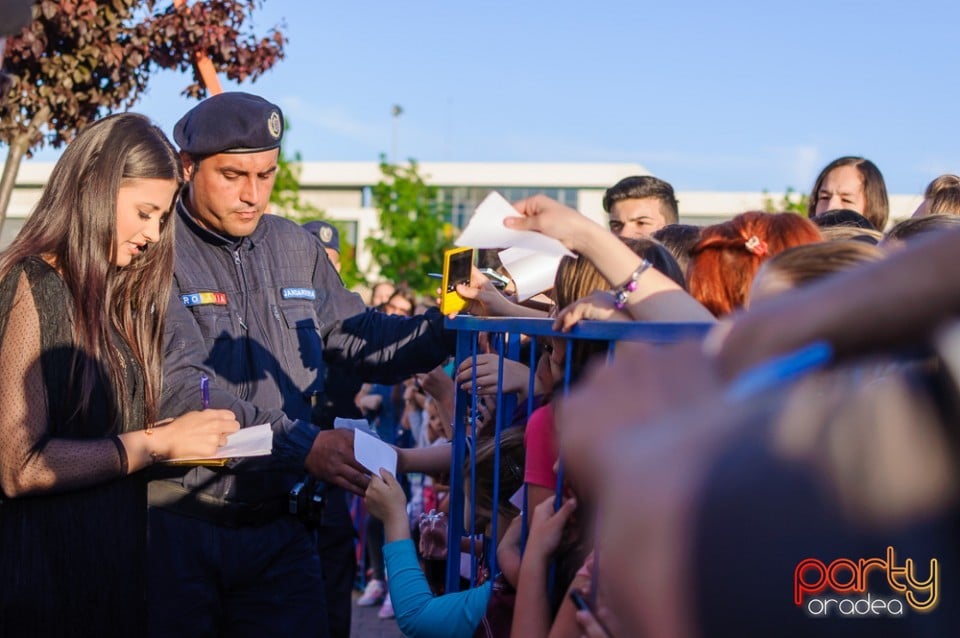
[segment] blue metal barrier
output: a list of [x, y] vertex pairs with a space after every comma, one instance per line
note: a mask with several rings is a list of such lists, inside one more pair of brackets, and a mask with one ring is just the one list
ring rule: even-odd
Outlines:
[[[499, 359], [496, 411], [493, 436], [497, 443], [494, 458], [494, 476], [500, 477], [500, 434], [507, 425], [504, 420], [513, 414], [515, 401], [504, 397], [502, 379], [505, 359], [519, 360], [521, 335], [531, 339], [527, 401], [527, 417], [534, 411], [535, 356], [539, 339], [566, 339], [565, 373], [561, 393], [565, 396], [569, 389], [574, 341], [585, 340], [607, 342], [608, 362], [612, 361], [615, 342], [632, 341], [664, 344], [689, 339], [701, 339], [713, 324], [698, 323], [620, 322], [582, 321], [566, 334], [553, 330], [553, 319], [485, 318], [462, 315], [446, 321], [446, 327], [457, 331], [456, 369], [467, 358], [474, 357], [473, 384], [469, 393], [457, 385], [454, 410], [454, 433], [450, 477], [448, 542], [446, 592], [459, 591], [460, 585], [461, 540], [464, 536], [464, 461], [467, 451], [467, 422], [473, 433], [477, 431], [477, 411], [476, 362], [478, 333], [493, 333], [493, 340]], [[492, 533], [489, 552], [484, 552], [491, 580], [497, 576], [496, 545], [500, 481], [494, 481]], [[472, 488], [470, 530], [471, 586], [476, 585], [478, 564], [474, 540], [476, 536], [476, 495]], [[476, 487], [476, 445], [470, 445], [470, 485]], [[561, 464], [558, 471], [556, 507], [560, 504], [563, 469]], [[527, 535], [526, 515], [529, 510], [524, 489], [524, 515], [522, 537]]]

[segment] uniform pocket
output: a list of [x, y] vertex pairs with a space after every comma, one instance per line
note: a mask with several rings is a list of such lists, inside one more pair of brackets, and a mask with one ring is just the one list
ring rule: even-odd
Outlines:
[[222, 308], [207, 306], [202, 306], [192, 310], [204, 339], [214, 340], [227, 339], [237, 336], [232, 314], [228, 308]]
[[313, 307], [309, 305], [292, 304], [290, 305], [280, 305], [280, 311], [286, 325], [289, 329], [312, 330], [319, 331], [320, 327], [320, 323]]

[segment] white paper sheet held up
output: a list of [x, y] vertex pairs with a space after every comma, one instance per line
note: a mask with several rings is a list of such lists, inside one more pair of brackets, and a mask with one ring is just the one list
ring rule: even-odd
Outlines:
[[562, 259], [560, 255], [549, 255], [528, 250], [523, 248], [512, 247], [498, 253], [499, 258], [515, 283], [518, 301], [522, 302], [540, 293], [553, 287], [557, 270]]
[[503, 226], [504, 218], [521, 216], [503, 196], [493, 191], [477, 207], [467, 226], [455, 242], [457, 246], [498, 249], [516, 247], [555, 256], [574, 255], [560, 241], [533, 231], [519, 231]]
[[358, 429], [354, 431], [354, 456], [358, 462], [373, 473], [379, 475], [380, 468], [387, 469], [391, 474], [396, 475], [397, 453], [395, 449], [381, 440]]
[[226, 445], [220, 447], [216, 453], [209, 457], [196, 457], [171, 459], [167, 462], [197, 461], [211, 459], [222, 459], [264, 456], [270, 455], [272, 451], [273, 435], [271, 424], [262, 424], [242, 429], [228, 436]]

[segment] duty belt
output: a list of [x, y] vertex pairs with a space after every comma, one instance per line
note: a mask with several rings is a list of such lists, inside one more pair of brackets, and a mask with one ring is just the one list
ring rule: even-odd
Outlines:
[[155, 480], [148, 484], [148, 502], [151, 507], [158, 507], [185, 516], [205, 521], [219, 526], [232, 527], [257, 526], [273, 522], [289, 512], [286, 498], [279, 498], [257, 503], [248, 503], [227, 501], [194, 491], [164, 480]]

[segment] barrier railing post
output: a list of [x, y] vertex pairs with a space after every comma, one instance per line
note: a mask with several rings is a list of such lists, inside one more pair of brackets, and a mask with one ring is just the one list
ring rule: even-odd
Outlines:
[[[493, 436], [497, 442], [494, 458], [494, 474], [499, 478], [500, 458], [499, 442], [502, 429], [508, 425], [516, 406], [517, 397], [503, 395], [502, 376], [505, 357], [517, 361], [520, 356], [520, 334], [531, 335], [530, 367], [527, 406], [528, 417], [535, 407], [535, 377], [537, 341], [545, 337], [557, 337], [565, 340], [566, 360], [562, 393], [566, 394], [569, 388], [572, 361], [573, 341], [582, 339], [608, 341], [607, 362], [612, 361], [614, 343], [623, 340], [670, 343], [686, 338], [702, 338], [713, 324], [695, 324], [611, 322], [582, 322], [565, 334], [553, 331], [551, 319], [484, 318], [466, 316], [446, 320], [447, 327], [457, 330], [456, 368], [465, 358], [477, 355], [477, 333], [482, 332], [501, 333], [495, 344], [499, 357], [495, 423]], [[454, 424], [450, 479], [446, 592], [459, 591], [461, 554], [464, 522], [464, 464], [466, 448], [468, 405], [474, 435], [477, 431], [477, 403], [476, 366], [474, 358], [474, 373], [470, 393], [456, 386]], [[491, 578], [497, 577], [496, 542], [500, 485], [497, 479], [494, 483], [491, 550], [487, 555]], [[471, 490], [470, 554], [474, 555], [476, 502], [475, 493]], [[471, 485], [476, 486], [476, 443], [471, 448]], [[563, 467], [559, 466], [555, 506], [559, 506], [562, 495]], [[528, 507], [525, 488], [521, 552], [527, 533], [526, 518]], [[471, 561], [471, 586], [476, 584], [476, 561]], [[599, 556], [595, 556], [594, 575], [599, 568]]]

